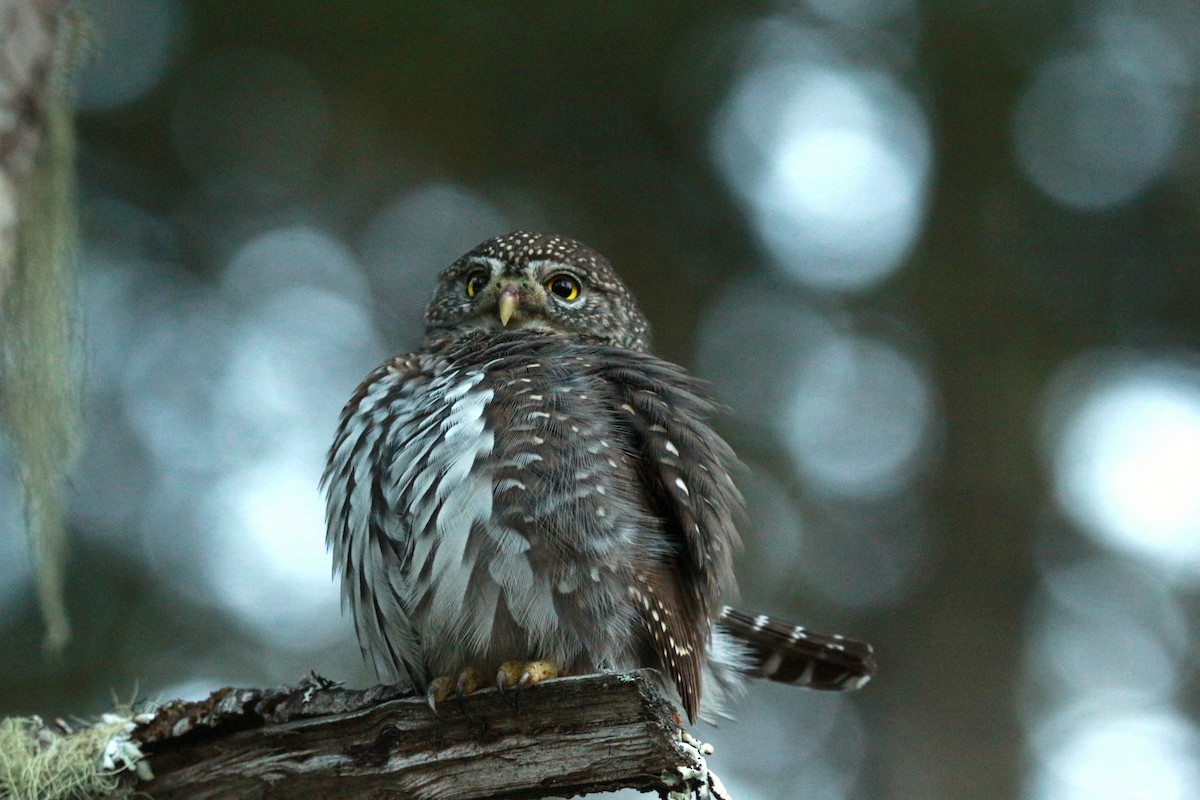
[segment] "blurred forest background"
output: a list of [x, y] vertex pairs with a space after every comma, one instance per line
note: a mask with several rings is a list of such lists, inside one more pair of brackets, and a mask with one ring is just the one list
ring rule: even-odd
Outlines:
[[77, 81], [83, 230], [80, 295], [86, 340], [86, 449], [71, 478], [69, 598], [76, 637], [60, 661], [45, 658], [12, 455], [0, 445], [0, 714], [94, 715], [119, 697], [198, 698], [217, 686], [292, 682], [310, 669], [357, 686], [372, 684], [330, 577], [317, 484], [338, 411], [360, 378], [388, 354], [415, 347], [436, 273], [480, 240], [518, 228], [576, 236], [612, 258], [655, 325], [657, 352], [707, 378], [733, 413], [719, 424], [748, 466], [740, 480], [751, 507], [740, 568], [744, 605], [875, 643], [879, 678], [853, 697], [753, 686], [733, 723], [699, 733], [719, 746], [713, 763], [737, 798], [996, 798], [1119, 800], [1200, 798], [1200, 702], [1195, 661], [1200, 631], [1200, 5], [1192, 0], [803, 0], [767, 2], [505, 3], [98, 0], [86, 4], [91, 54]]

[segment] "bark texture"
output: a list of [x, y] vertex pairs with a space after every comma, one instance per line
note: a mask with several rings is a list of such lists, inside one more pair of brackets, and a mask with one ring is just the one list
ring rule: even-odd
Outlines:
[[657, 694], [649, 674], [641, 672], [563, 678], [524, 691], [516, 709], [494, 689], [442, 704], [440, 717], [433, 715], [424, 701], [383, 685], [362, 691], [344, 690], [315, 677], [295, 686], [268, 690], [223, 688], [201, 703], [170, 703], [133, 733], [156, 777], [136, 787], [159, 800], [178, 798], [418, 798], [424, 800], [561, 797], [627, 788], [688, 793], [698, 790], [724, 796], [694, 743], [681, 739], [674, 710]]

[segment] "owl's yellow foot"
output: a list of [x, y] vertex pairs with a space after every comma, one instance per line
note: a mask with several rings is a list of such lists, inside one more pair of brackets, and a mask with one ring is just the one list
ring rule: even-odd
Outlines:
[[438, 705], [453, 695], [461, 698], [476, 691], [484, 685], [483, 673], [473, 667], [467, 667], [460, 671], [456, 679], [448, 676], [440, 676], [430, 681], [426, 693], [427, 702], [434, 713], [439, 716]]
[[555, 663], [548, 660], [528, 661], [507, 661], [500, 666], [496, 676], [497, 687], [514, 708], [518, 707], [520, 695], [525, 689], [545, 680], [559, 677], [560, 671]]

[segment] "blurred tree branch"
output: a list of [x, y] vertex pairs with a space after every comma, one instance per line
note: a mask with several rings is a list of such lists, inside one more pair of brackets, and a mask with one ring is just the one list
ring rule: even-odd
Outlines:
[[58, 44], [58, 37], [64, 0], [0, 0], [0, 300], [14, 279], [18, 254], [18, 227], [30, 196], [36, 163], [46, 138], [46, 121]]
[[73, 172], [74, 150], [73, 128], [65, 84], [66, 62], [74, 53], [73, 29], [64, 0], [0, 0], [0, 420], [18, 456], [33, 550], [37, 558], [39, 599], [47, 630], [46, 643], [53, 650], [62, 650], [70, 633], [62, 592], [62, 574], [66, 545], [59, 498], [61, 482], [75, 455], [81, 426], [79, 395], [80, 373], [74, 322], [73, 261], [75, 222]]
[[387, 685], [360, 691], [343, 690], [315, 677], [296, 686], [267, 690], [225, 689], [198, 703], [173, 702], [159, 709], [153, 720], [132, 732], [156, 777], [136, 787], [159, 800], [178, 798], [359, 798], [404, 797], [452, 800], [461, 798], [570, 796], [625, 788], [724, 797], [724, 790], [707, 769], [695, 742], [681, 741], [674, 711], [657, 693], [648, 671], [584, 676], [551, 681], [524, 692], [517, 711], [493, 689], [443, 703], [440, 718], [433, 715], [424, 700]]

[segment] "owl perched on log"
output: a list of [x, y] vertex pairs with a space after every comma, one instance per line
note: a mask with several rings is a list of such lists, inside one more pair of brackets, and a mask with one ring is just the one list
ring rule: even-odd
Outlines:
[[819, 689], [846, 690], [864, 685], [875, 666], [870, 645], [733, 610], [721, 602], [736, 589], [732, 564], [743, 501], [729, 474], [736, 457], [707, 421], [715, 410], [703, 383], [650, 352], [648, 323], [605, 257], [562, 236], [518, 232], [486, 241], [445, 269], [426, 313], [426, 331], [420, 350], [388, 360], [361, 383], [343, 410], [322, 481], [327, 493], [327, 538], [364, 653], [381, 674], [425, 692], [431, 705], [488, 684], [510, 691], [559, 674], [655, 667], [690, 719], [715, 716], [748, 675]]

